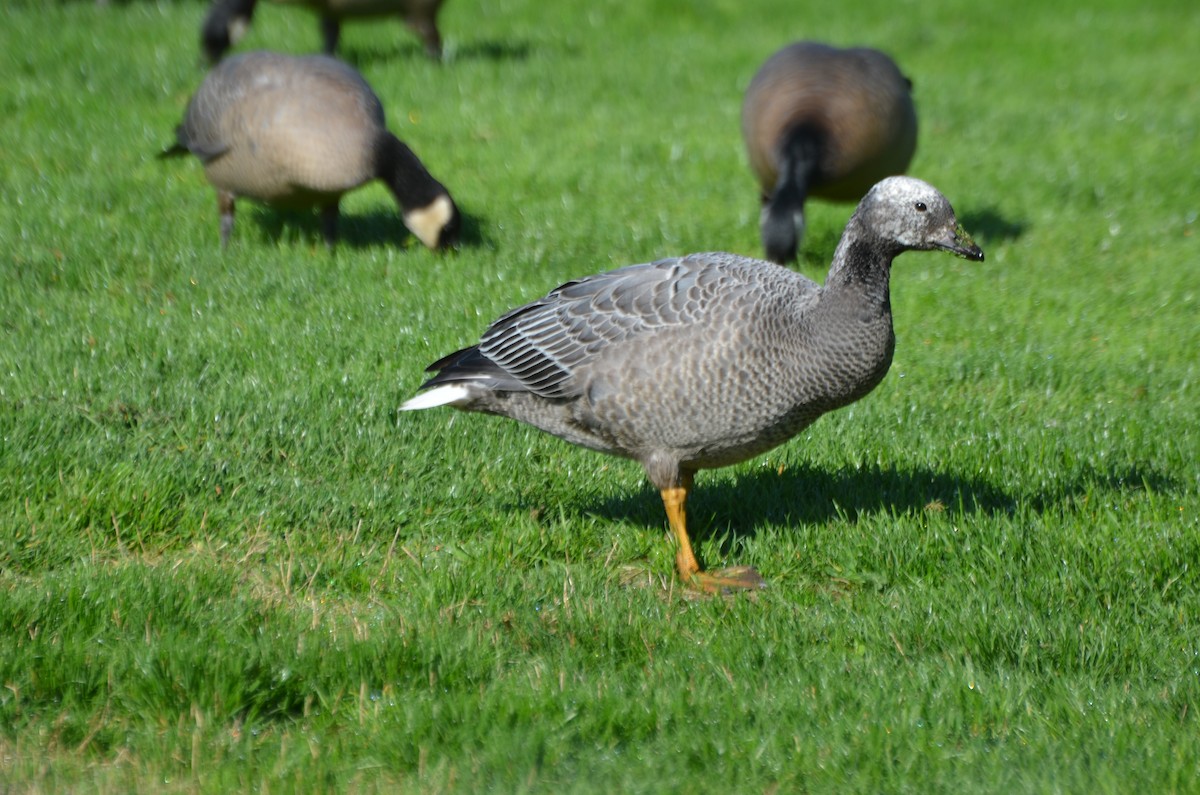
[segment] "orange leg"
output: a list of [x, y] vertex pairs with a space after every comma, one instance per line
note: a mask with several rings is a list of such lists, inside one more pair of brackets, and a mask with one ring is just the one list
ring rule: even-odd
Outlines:
[[694, 554], [686, 527], [686, 512], [685, 505], [688, 494], [689, 483], [678, 487], [662, 489], [661, 493], [671, 529], [676, 538], [678, 547], [676, 557], [676, 563], [680, 578], [686, 584], [699, 572], [700, 568]]
[[686, 500], [693, 480], [688, 474], [679, 486], [666, 488], [660, 491], [670, 526], [677, 542], [676, 564], [680, 579], [685, 585], [709, 593], [723, 593], [732, 590], [745, 590], [765, 587], [765, 583], [756, 570], [750, 567], [737, 567], [711, 572], [702, 572], [695, 556], [686, 527]]

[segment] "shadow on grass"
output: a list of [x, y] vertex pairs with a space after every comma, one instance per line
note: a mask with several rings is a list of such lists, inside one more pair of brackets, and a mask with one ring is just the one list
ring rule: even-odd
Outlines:
[[453, 49], [451, 59], [455, 61], [461, 60], [468, 61], [474, 60], [487, 61], [523, 61], [528, 59], [535, 50], [535, 46], [530, 41], [476, 41], [463, 44]]
[[[405, 226], [398, 210], [377, 209], [362, 213], [342, 214], [340, 218], [338, 247], [361, 249], [377, 246], [396, 246], [419, 245]], [[238, 226], [245, 224], [245, 220], [252, 220], [259, 228], [261, 240], [277, 245], [298, 240], [311, 245], [323, 245], [324, 241], [320, 228], [319, 218], [315, 212], [280, 210], [253, 204], [250, 213], [239, 213]], [[459, 247], [475, 247], [488, 242], [478, 219], [463, 212], [461, 221]], [[234, 228], [233, 241], [238, 238], [238, 229]]]
[[966, 212], [958, 218], [962, 225], [977, 241], [990, 242], [1010, 241], [1020, 238], [1026, 230], [1028, 225], [1023, 221], [1006, 218], [993, 208], [984, 208], [980, 210]]
[[[902, 471], [872, 466], [851, 470], [825, 470], [809, 467], [782, 471], [762, 468], [739, 474], [732, 480], [699, 473], [689, 499], [688, 514], [695, 519], [694, 535], [702, 539], [712, 532], [750, 538], [762, 524], [826, 524], [844, 515], [851, 517], [883, 510], [901, 512], [920, 510], [937, 501], [951, 511], [961, 504], [962, 511], [989, 513], [1014, 511], [1017, 501], [1010, 495], [982, 481], [964, 479], [925, 469]], [[657, 495], [640, 491], [583, 509], [607, 518], [646, 523], [663, 523], [665, 513]], [[712, 527], [705, 527], [704, 517], [711, 517]]]
[[[545, 45], [538, 45], [526, 40], [510, 41], [474, 41], [447, 47], [441, 65], [462, 61], [518, 62], [527, 60], [537, 51], [549, 48]], [[385, 63], [398, 60], [430, 60], [417, 40], [401, 41], [399, 37], [395, 46], [360, 45], [347, 47], [343, 45], [341, 57], [349, 63], [357, 67], [378, 63]], [[556, 45], [555, 49], [566, 50], [567, 54], [572, 54], [570, 49]]]
[[[1012, 515], [1024, 509], [1040, 514], [1093, 492], [1165, 491], [1178, 487], [1177, 481], [1146, 463], [1133, 463], [1100, 470], [1086, 464], [1051, 490], [1029, 494], [1012, 494], [980, 478], [958, 476], [924, 468], [898, 469], [876, 465], [844, 470], [824, 470], [806, 466], [780, 472], [765, 468], [738, 474], [732, 481], [699, 474], [688, 504], [689, 528], [698, 539], [725, 535], [730, 546], [741, 538], [751, 538], [764, 523], [781, 526], [829, 523], [844, 515], [852, 521], [859, 515], [880, 512], [906, 514], [931, 509], [982, 516]], [[665, 524], [665, 513], [658, 495], [647, 489], [578, 509], [610, 520], [624, 520], [650, 526]]]

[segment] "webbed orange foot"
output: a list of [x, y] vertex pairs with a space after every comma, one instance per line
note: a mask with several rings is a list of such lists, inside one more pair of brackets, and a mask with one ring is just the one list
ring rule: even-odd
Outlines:
[[688, 586], [710, 594], [728, 594], [740, 591], [752, 591], [767, 588], [767, 583], [753, 567], [745, 566], [736, 566], [723, 569], [708, 571], [700, 571], [693, 573], [688, 581]]

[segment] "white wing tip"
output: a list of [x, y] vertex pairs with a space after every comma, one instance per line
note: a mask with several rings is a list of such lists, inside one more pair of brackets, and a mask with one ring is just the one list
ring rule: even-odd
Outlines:
[[405, 411], [425, 409], [445, 405], [453, 405], [464, 402], [470, 397], [470, 391], [467, 387], [460, 384], [450, 384], [435, 387], [419, 393], [402, 404], [398, 409]]

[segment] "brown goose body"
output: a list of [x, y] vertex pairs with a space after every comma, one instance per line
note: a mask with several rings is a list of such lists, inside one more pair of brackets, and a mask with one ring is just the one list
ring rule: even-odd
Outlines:
[[383, 105], [360, 74], [347, 64], [327, 56], [291, 56], [268, 52], [249, 52], [225, 60], [212, 70], [192, 99], [177, 133], [177, 148], [192, 152], [202, 161], [207, 179], [217, 189], [222, 217], [222, 243], [228, 243], [235, 198], [244, 197], [282, 208], [319, 208], [323, 214], [327, 242], [334, 243], [339, 200], [343, 194], [377, 178], [384, 180], [400, 203], [406, 224], [428, 247], [452, 244], [458, 228], [458, 212], [447, 190], [433, 178], [409, 148], [386, 129]]
[[[798, 42], [781, 49], [768, 59], [753, 78], [744, 97], [741, 122], [751, 167], [759, 181], [764, 201], [764, 242], [773, 261], [791, 260], [802, 234], [804, 201], [809, 195], [834, 201], [858, 201], [873, 184], [886, 177], [905, 172], [915, 151], [918, 125], [909, 82], [886, 54], [869, 48], [841, 49], [814, 42]], [[769, 222], [777, 222], [783, 229], [769, 230]], [[797, 230], [793, 236], [786, 233], [789, 226]]]
[[700, 587], [737, 587], [740, 577], [703, 579], [688, 542], [683, 505], [695, 471], [745, 461], [792, 438], [821, 415], [864, 397], [882, 380], [890, 367], [894, 344], [889, 288], [892, 259], [905, 250], [941, 248], [975, 260], [984, 256], [957, 223], [948, 201], [930, 185], [914, 179], [896, 176], [872, 187], [848, 223], [823, 286], [793, 271], [731, 254], [712, 253], [631, 266], [566, 283], [541, 299], [507, 313], [488, 327], [479, 344], [444, 357], [427, 368], [436, 373], [402, 409], [420, 409], [443, 405], [514, 418], [581, 446], [639, 461], [662, 496], [681, 550], [676, 562], [683, 580], [701, 576]]
[[[317, 14], [321, 25], [323, 52], [333, 55], [337, 51], [342, 21], [369, 18], [398, 17], [421, 38], [426, 54], [439, 59], [442, 53], [442, 41], [437, 22], [437, 17], [444, 0], [272, 0], [276, 3], [302, 6]], [[211, 63], [215, 63], [242, 36], [252, 20], [258, 0], [215, 0], [206, 17], [201, 31], [202, 46]]]

